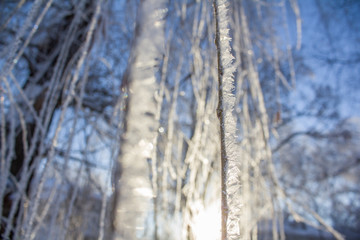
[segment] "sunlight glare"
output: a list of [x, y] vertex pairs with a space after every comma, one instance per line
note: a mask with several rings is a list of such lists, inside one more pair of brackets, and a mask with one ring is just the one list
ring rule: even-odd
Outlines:
[[195, 219], [195, 229], [194, 231], [195, 235], [195, 239], [204, 240], [212, 239], [216, 240], [220, 240], [221, 226], [220, 221], [221, 217], [220, 208], [220, 200], [209, 205], [207, 208], [203, 209]]

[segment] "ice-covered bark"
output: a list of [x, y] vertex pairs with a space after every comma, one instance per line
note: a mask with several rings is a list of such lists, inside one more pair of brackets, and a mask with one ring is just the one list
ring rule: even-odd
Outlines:
[[219, 95], [217, 113], [220, 123], [221, 145], [222, 197], [222, 238], [223, 240], [227, 239], [237, 231], [236, 226], [236, 213], [241, 204], [237, 201], [238, 189], [240, 185], [238, 178], [237, 158], [239, 154], [236, 154], [236, 140], [235, 136], [236, 130], [236, 119], [234, 115], [235, 97], [233, 92], [235, 87], [234, 84], [234, 73], [235, 69], [233, 65], [233, 61], [234, 57], [231, 53], [229, 30], [229, 22], [227, 14], [227, 2], [224, 0], [214, 0], [214, 4], [216, 27], [216, 36], [215, 43], [217, 48]]
[[138, 239], [143, 237], [146, 215], [149, 209], [153, 197], [153, 193], [149, 176], [150, 171], [149, 167], [149, 163], [153, 149], [153, 140], [158, 123], [155, 121], [156, 109], [156, 104], [154, 96], [158, 88], [155, 73], [159, 58], [161, 58], [164, 42], [164, 27], [163, 18], [166, 12], [165, 4], [165, 0], [146, 0], [140, 2], [138, 12], [133, 45], [127, 72], [124, 83], [128, 83], [128, 92], [129, 96], [126, 103], [127, 107], [125, 119], [125, 130], [122, 137], [121, 152], [118, 161], [115, 176], [116, 177], [115, 204], [113, 224], [114, 230], [113, 235], [113, 239]]

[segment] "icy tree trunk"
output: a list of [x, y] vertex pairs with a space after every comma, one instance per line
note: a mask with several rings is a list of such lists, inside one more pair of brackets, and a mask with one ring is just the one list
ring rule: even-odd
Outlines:
[[122, 145], [116, 168], [115, 177], [115, 209], [113, 215], [113, 239], [125, 239], [127, 240], [143, 238], [145, 221], [151, 206], [151, 202], [154, 195], [151, 186], [149, 164], [151, 153], [154, 147], [152, 143], [155, 136], [155, 132], [158, 128], [158, 124], [155, 119], [156, 109], [156, 104], [154, 96], [158, 86], [155, 75], [156, 67], [161, 56], [164, 43], [164, 27], [163, 18], [166, 11], [164, 0], [142, 0], [139, 6], [135, 31], [135, 36], [127, 72], [123, 82], [128, 84], [128, 92], [129, 96], [126, 100], [125, 130], [121, 137]]
[[219, 86], [218, 95], [218, 102], [217, 113], [220, 123], [221, 151], [221, 197], [222, 233], [222, 240], [231, 239], [231, 235], [236, 231], [236, 224], [237, 220], [232, 218], [233, 214], [232, 213], [239, 207], [235, 201], [237, 186], [239, 186], [237, 178], [231, 176], [237, 176], [236, 161], [237, 156], [235, 144], [236, 144], [235, 134], [236, 130], [236, 120], [233, 114], [235, 103], [235, 97], [233, 93], [234, 87], [234, 78], [233, 74], [235, 69], [232, 63], [234, 58], [231, 53], [229, 30], [228, 26], [229, 24], [227, 13], [227, 2], [224, 0], [214, 0], [213, 2], [215, 17], [216, 31], [215, 42], [217, 49], [218, 73], [218, 82]]

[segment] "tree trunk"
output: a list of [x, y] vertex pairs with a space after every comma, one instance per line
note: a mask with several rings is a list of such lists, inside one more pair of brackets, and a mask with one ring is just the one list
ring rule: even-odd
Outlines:
[[237, 174], [236, 163], [239, 157], [236, 153], [236, 141], [235, 137], [236, 127], [236, 120], [233, 114], [235, 103], [235, 97], [232, 91], [235, 89], [233, 76], [235, 69], [232, 63], [234, 58], [231, 53], [229, 30], [229, 22], [227, 14], [227, 0], [214, 0], [213, 2], [216, 28], [215, 43], [217, 50], [218, 74], [218, 101], [217, 114], [220, 124], [221, 158], [221, 222], [222, 240], [232, 239], [238, 236], [237, 231], [237, 221], [233, 213], [237, 207], [236, 197], [239, 184], [236, 176]]
[[162, 18], [165, 12], [164, 0], [145, 0], [140, 2], [139, 6], [135, 31], [135, 36], [127, 72], [123, 81], [128, 83], [128, 93], [129, 97], [126, 99], [126, 114], [124, 122], [125, 129], [121, 137], [122, 144], [116, 168], [115, 177], [115, 183], [113, 223], [113, 239], [138, 239], [143, 237], [146, 216], [150, 208], [152, 198], [155, 197], [151, 188], [149, 164], [151, 164], [151, 153], [154, 149], [153, 140], [159, 124], [155, 121], [156, 107], [154, 96], [158, 87], [155, 75], [156, 66], [160, 58], [164, 43], [164, 30]]

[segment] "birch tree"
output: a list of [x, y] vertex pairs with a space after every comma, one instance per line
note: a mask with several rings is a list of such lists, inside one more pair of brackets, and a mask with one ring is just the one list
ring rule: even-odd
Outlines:
[[126, 100], [126, 110], [124, 122], [124, 132], [121, 138], [121, 152], [116, 166], [115, 179], [115, 200], [113, 221], [114, 227], [113, 239], [128, 239], [145, 238], [141, 235], [146, 233], [143, 229], [146, 216], [150, 208], [151, 201], [154, 196], [149, 177], [149, 162], [156, 160], [151, 158], [151, 154], [154, 150], [153, 141], [155, 133], [158, 129], [158, 124], [154, 119], [156, 110], [155, 95], [158, 88], [157, 80], [155, 76], [156, 67], [163, 52], [164, 44], [164, 27], [163, 18], [166, 13], [165, 1], [153, 0], [141, 1], [138, 9], [133, 46], [128, 66], [128, 72], [124, 75], [123, 84], [127, 84], [126, 89], [129, 96]]

